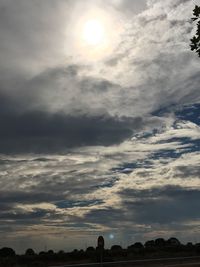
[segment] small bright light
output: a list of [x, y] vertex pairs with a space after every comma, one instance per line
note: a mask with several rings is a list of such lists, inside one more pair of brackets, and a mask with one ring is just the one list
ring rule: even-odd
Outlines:
[[114, 235], [113, 234], [109, 234], [109, 238], [112, 239], [114, 239]]
[[86, 43], [93, 46], [101, 44], [103, 42], [105, 34], [105, 30], [103, 24], [99, 21], [94, 19], [86, 22], [83, 29], [83, 38]]

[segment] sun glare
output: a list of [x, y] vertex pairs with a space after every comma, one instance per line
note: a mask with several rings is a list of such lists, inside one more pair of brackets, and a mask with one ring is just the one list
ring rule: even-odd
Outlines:
[[[87, 12], [83, 12], [83, 10], [79, 10], [75, 13], [80, 13], [79, 19], [77, 20], [72, 19], [68, 26], [70, 30], [69, 31], [72, 35], [72, 51], [74, 52], [74, 56], [75, 60], [79, 61], [89, 62], [98, 61], [104, 59], [110, 55], [120, 40], [120, 38], [122, 31], [121, 21], [118, 17], [118, 14], [114, 13], [114, 11], [110, 12], [104, 10], [96, 7], [97, 8], [90, 8]], [[68, 35], [65, 36], [69, 39]]]
[[82, 36], [84, 41], [89, 45], [94, 46], [102, 44], [104, 40], [105, 36], [105, 30], [104, 26], [100, 21], [93, 19], [88, 21], [87, 21], [83, 27], [83, 31]]

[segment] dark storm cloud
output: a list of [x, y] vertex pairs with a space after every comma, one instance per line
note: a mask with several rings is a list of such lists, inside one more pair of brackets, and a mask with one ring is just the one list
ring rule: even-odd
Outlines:
[[[102, 101], [101, 97], [105, 93], [109, 94], [109, 90], [115, 90], [116, 85], [104, 79], [97, 79], [89, 77], [80, 79], [78, 76], [78, 72], [81, 66], [74, 65], [70, 65], [66, 68], [60, 67], [47, 70], [32, 78], [25, 81], [20, 81], [15, 85], [20, 88], [11, 92], [3, 90], [0, 91], [0, 123], [1, 127], [0, 134], [0, 153], [33, 152], [48, 152], [65, 151], [69, 148], [87, 145], [104, 145], [106, 146], [120, 143], [131, 136], [134, 131], [142, 128], [145, 123], [142, 118], [133, 118], [113, 116], [107, 114], [106, 110], [100, 107], [96, 107], [98, 104], [98, 98]], [[63, 106], [63, 111], [52, 111], [54, 104]], [[81, 95], [78, 98], [77, 94]]]
[[178, 222], [183, 223], [189, 220], [194, 220], [200, 218], [199, 213], [197, 212], [200, 208], [199, 197], [200, 199], [200, 191], [197, 189], [189, 189], [173, 186], [166, 186], [168, 187], [154, 188], [148, 190], [144, 190], [138, 191], [128, 189], [121, 192], [123, 201], [123, 206], [127, 211], [130, 215], [132, 219], [138, 223], [145, 223], [149, 224], [154, 223], [165, 224], [174, 222]]
[[1, 131], [0, 132], [0, 153], [13, 152], [11, 153], [20, 152], [34, 152], [63, 151], [70, 147], [76, 147], [86, 145], [110, 145], [119, 143], [131, 136], [134, 128], [137, 129], [140, 125], [141, 119], [121, 119], [113, 117], [100, 117], [96, 116], [92, 117], [82, 116], [78, 117], [66, 116], [63, 114], [55, 114], [51, 115], [43, 112], [32, 112], [24, 114], [5, 114], [1, 113], [0, 118]]
[[[137, 118], [119, 117], [106, 114], [106, 111], [95, 107], [98, 103], [98, 97], [101, 98], [102, 94], [107, 93], [116, 86], [108, 81], [101, 79], [89, 78], [78, 79], [78, 72], [81, 66], [74, 65], [70, 65], [65, 68], [60, 67], [47, 70], [27, 81], [19, 81], [20, 88], [9, 95], [5, 90], [0, 91], [0, 123], [1, 127], [0, 134], [0, 153], [33, 152], [49, 152], [64, 151], [68, 148], [76, 147], [86, 145], [103, 145], [107, 146], [119, 143], [130, 137], [135, 130], [141, 129], [144, 125], [143, 118]], [[64, 111], [51, 111], [51, 106], [63, 104]], [[87, 102], [86, 106], [81, 103], [85, 97]], [[71, 86], [74, 87], [68, 91], [65, 89]], [[78, 93], [81, 97], [76, 97]]]

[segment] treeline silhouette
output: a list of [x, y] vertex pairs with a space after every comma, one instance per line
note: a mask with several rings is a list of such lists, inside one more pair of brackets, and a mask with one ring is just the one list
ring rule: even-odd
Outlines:
[[160, 238], [154, 240], [150, 240], [144, 243], [138, 242], [131, 245], [126, 248], [123, 248], [119, 245], [113, 245], [110, 249], [106, 249], [100, 250], [97, 244], [96, 248], [91, 246], [84, 250], [83, 249], [79, 250], [75, 249], [70, 252], [64, 252], [62, 249], [58, 252], [54, 252], [53, 250], [43, 251], [36, 253], [32, 248], [28, 248], [23, 255], [17, 255], [12, 248], [4, 247], [0, 249], [0, 267], [43, 267], [55, 264], [81, 263], [107, 261], [129, 260], [150, 258], [191, 256], [195, 256], [200, 255], [200, 243], [194, 244], [190, 242], [186, 244], [183, 244], [176, 238], [173, 237], [167, 240]]

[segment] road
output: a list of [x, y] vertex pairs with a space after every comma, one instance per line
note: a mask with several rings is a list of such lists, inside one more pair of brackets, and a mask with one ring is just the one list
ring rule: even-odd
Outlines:
[[192, 266], [196, 267], [200, 267], [200, 256], [196, 256], [194, 257], [184, 257], [168, 258], [148, 259], [141, 260], [121, 261], [113, 262], [93, 263], [75, 264], [55, 266], [49, 266], [52, 267], [116, 267], [114, 266], [118, 267], [125, 266], [123, 267], [151, 266], [151, 267], [157, 265], [155, 266], [170, 267], [180, 267], [178, 266], [184, 267], [188, 267]]

